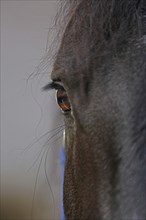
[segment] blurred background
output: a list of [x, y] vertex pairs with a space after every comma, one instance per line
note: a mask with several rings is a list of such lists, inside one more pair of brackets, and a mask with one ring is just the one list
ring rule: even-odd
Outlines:
[[51, 45], [55, 38], [56, 30], [53, 25], [58, 6], [58, 0], [31, 0], [23, 0], [19, 1], [9, 0], [5, 0], [1, 2], [1, 219], [4, 220], [8, 219], [12, 220], [19, 219], [37, 219], [41, 220], [50, 219], [60, 219], [61, 196], [61, 191], [60, 187], [61, 183], [60, 168], [60, 150], [62, 146], [62, 142], [63, 120], [55, 100], [55, 91], [46, 92], [42, 92], [41, 88], [50, 80], [51, 67], [51, 62], [43, 69], [43, 65], [38, 66], [42, 58], [45, 54], [46, 44]]

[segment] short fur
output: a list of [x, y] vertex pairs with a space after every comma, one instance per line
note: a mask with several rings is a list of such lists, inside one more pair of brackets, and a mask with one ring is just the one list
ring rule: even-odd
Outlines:
[[64, 185], [64, 204], [66, 220], [144, 220], [146, 215], [146, 125], [146, 82], [146, 45], [144, 41], [144, 31], [143, 17], [145, 10], [144, 5], [144, 1], [134, 0], [76, 0], [70, 7], [70, 16], [53, 69], [52, 78], [61, 80], [67, 92], [71, 105], [72, 110], [70, 114], [65, 115], [66, 137], [66, 155]]

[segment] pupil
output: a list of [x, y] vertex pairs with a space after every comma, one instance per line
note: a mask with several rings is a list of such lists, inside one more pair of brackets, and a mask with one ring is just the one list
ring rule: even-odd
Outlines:
[[59, 89], [58, 88], [57, 95], [57, 100], [58, 104], [63, 111], [66, 112], [72, 110], [70, 108], [70, 104], [66, 93], [65, 90]]

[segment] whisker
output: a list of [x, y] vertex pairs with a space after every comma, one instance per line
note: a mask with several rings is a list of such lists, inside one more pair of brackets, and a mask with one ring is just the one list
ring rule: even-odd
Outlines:
[[[31, 166], [28, 170], [27, 172], [29, 172], [34, 166], [38, 160], [44, 148], [47, 144], [51, 144], [55, 142], [53, 142], [49, 143], [50, 140], [58, 134], [62, 131], [64, 130], [62, 129], [58, 131], [53, 135], [49, 138], [49, 140], [48, 140], [43, 144], [42, 148], [38, 154], [39, 154], [32, 165]], [[57, 138], [57, 140], [58, 140], [58, 139]]]
[[[55, 219], [55, 199], [53, 195], [53, 193], [49, 180], [47, 173], [47, 159], [50, 148], [48, 148], [45, 158], [45, 161], [44, 166], [46, 179], [50, 189], [52, 197], [54, 209], [53, 212], [54, 210], [54, 215], [53, 213], [54, 217], [53, 219]], [[62, 136], [63, 135], [59, 136], [56, 140], [55, 138], [55, 141], [51, 142], [53, 143], [60, 139]]]
[[46, 153], [44, 165], [44, 167], [46, 179], [50, 189], [52, 197], [54, 210], [53, 209], [53, 214], [55, 218], [55, 199], [53, 193], [53, 191], [51, 185], [49, 181], [49, 179], [47, 175], [47, 168], [46, 170], [47, 164], [47, 159], [50, 148], [51, 147], [49, 147]]
[[32, 203], [31, 208], [32, 206], [31, 211], [31, 219], [33, 219], [33, 216], [34, 204], [36, 192], [37, 183], [38, 179], [39, 173], [41, 166], [44, 155], [47, 150], [47, 148], [46, 148], [43, 153], [41, 158], [40, 161], [37, 172], [35, 181], [33, 194]]
[[58, 129], [60, 129], [59, 131], [56, 129], [52, 129], [54, 130], [52, 131], [57, 130], [44, 144], [42, 147], [42, 148], [37, 158], [29, 169], [28, 171], [35, 165], [39, 158], [40, 157], [41, 157], [40, 160], [36, 176], [34, 187], [33, 197], [32, 200], [31, 217], [32, 220], [33, 216], [34, 204], [35, 199], [37, 184], [40, 170], [41, 166], [45, 153], [46, 153], [44, 165], [45, 170], [45, 174], [47, 182], [48, 183], [52, 198], [54, 210], [53, 213], [55, 217], [55, 200], [52, 189], [51, 185], [49, 181], [49, 179], [47, 175], [47, 169], [46, 171], [47, 163], [47, 158], [49, 151], [50, 150], [52, 146], [49, 146], [49, 148], [43, 148], [47, 145], [45, 144], [49, 144], [53, 143], [58, 140], [58, 139], [62, 137], [62, 135], [60, 136], [52, 142], [50, 143], [50, 140], [58, 134], [64, 130], [62, 129], [64, 126], [63, 124], [63, 126], [59, 126]]
[[[53, 144], [58, 140], [64, 136], [62, 135], [57, 138], [52, 142], [49, 144]], [[63, 130], [62, 129], [62, 131], [63, 131]]]
[[40, 138], [36, 140], [35, 138], [35, 141], [31, 144], [30, 144], [24, 149], [22, 153], [24, 153], [30, 149], [31, 149], [31, 147], [35, 145], [38, 141], [39, 140], [40, 140], [45, 137], [47, 137], [45, 136], [52, 132], [59, 129], [60, 128], [65, 126], [63, 125], [62, 125], [58, 127], [53, 129], [46, 132], [42, 135], [39, 137]]

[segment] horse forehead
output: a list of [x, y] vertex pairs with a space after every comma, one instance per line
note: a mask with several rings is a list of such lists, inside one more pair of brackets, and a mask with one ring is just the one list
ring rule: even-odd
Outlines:
[[[91, 63], [91, 39], [93, 36], [89, 34], [90, 28], [90, 17], [92, 13], [92, 10], [89, 10], [91, 6], [91, 1], [90, 3], [86, 0], [85, 1], [81, 0], [79, 0], [79, 2], [78, 6], [75, 10], [65, 30], [62, 41], [61, 42], [60, 49], [59, 49], [52, 73], [52, 78], [60, 78], [60, 74], [62, 79], [63, 78], [68, 78], [68, 76], [71, 81], [76, 75], [76, 79], [81, 78], [87, 74], [89, 66]], [[79, 11], [83, 13], [80, 15]], [[93, 39], [92, 39], [92, 43], [94, 43]]]
[[[89, 72], [89, 67], [91, 64], [91, 62], [84, 59], [77, 58], [75, 54], [73, 55], [72, 53], [72, 57], [70, 57], [67, 59], [63, 59], [61, 56], [61, 54], [58, 54], [59, 60], [60, 61], [56, 60], [56, 61], [54, 64], [53, 71], [52, 69], [51, 77], [53, 80], [57, 80], [58, 79], [67, 83], [67, 84], [70, 83], [81, 81], [83, 79], [88, 78]], [[91, 79], [90, 80], [91, 82]]]
[[[90, 42], [88, 40], [88, 35], [82, 39], [81, 40], [82, 36], [80, 36], [81, 41], [73, 41], [75, 40], [73, 36], [69, 36], [71, 35], [69, 33], [67, 37], [67, 34], [62, 41], [61, 44], [59, 51], [57, 55], [57, 58], [54, 64], [52, 73], [51, 75], [52, 79], [60, 79], [64, 81], [68, 81], [72, 82], [75, 81], [79, 81], [85, 78], [91, 77], [91, 72], [95, 71], [99, 63], [98, 59], [99, 57], [95, 59], [95, 53], [92, 53], [90, 46]], [[69, 43], [68, 38], [71, 38]], [[65, 31], [68, 32], [68, 30]]]

